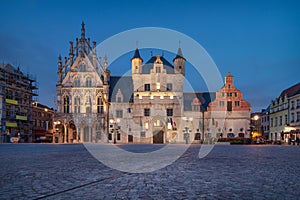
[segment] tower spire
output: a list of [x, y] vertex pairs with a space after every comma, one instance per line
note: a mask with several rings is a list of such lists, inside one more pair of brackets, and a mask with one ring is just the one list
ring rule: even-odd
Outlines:
[[177, 53], [176, 57], [173, 59], [173, 61], [178, 58], [182, 58], [182, 59], [186, 60], [183, 56], [182, 49], [181, 51], [181, 47], [179, 47]]
[[141, 59], [143, 62], [143, 60], [140, 55], [138, 48], [136, 48], [134, 55], [131, 59], [131, 60], [137, 58]]

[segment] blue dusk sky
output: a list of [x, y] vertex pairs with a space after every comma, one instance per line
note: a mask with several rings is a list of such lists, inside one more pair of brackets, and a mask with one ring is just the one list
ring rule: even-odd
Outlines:
[[[142, 27], [161, 27], [176, 30], [189, 36], [202, 45], [214, 61], [223, 77], [230, 71], [235, 78], [235, 86], [242, 91], [245, 99], [251, 103], [253, 112], [267, 107], [271, 100], [279, 96], [281, 91], [299, 82], [300, 75], [300, 1], [188, 1], [179, 1], [175, 0], [169, 1], [112, 1], [82, 1], [30, 0], [26, 1], [6, 0], [0, 0], [0, 61], [4, 63], [10, 63], [15, 66], [19, 66], [23, 72], [36, 75], [39, 85], [39, 102], [54, 108], [54, 97], [56, 92], [57, 70], [57, 55], [68, 56], [69, 41], [75, 41], [75, 37], [80, 37], [81, 22], [84, 21], [86, 25], [86, 36], [99, 43], [112, 36], [126, 30]], [[130, 70], [130, 59], [132, 53], [123, 56], [111, 66], [112, 75], [121, 75], [126, 71]], [[187, 65], [186, 73], [196, 91], [204, 91], [206, 87], [202, 81], [192, 76], [193, 72], [191, 65]], [[150, 58], [150, 53], [146, 50], [141, 52], [145, 62]], [[132, 46], [133, 51], [136, 46], [135, 42]], [[188, 50], [182, 49], [184, 54]], [[162, 54], [158, 50], [154, 53]]]

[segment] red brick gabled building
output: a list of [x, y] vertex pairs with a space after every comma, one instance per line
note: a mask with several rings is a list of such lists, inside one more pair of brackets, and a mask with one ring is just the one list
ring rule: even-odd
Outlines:
[[229, 72], [225, 78], [225, 84], [220, 90], [216, 92], [216, 96], [215, 100], [210, 103], [208, 107], [208, 110], [211, 115], [212, 122], [211, 125], [211, 132], [215, 132], [217, 137], [245, 137], [249, 138], [250, 136], [249, 129], [250, 121], [251, 107], [249, 103], [243, 99], [241, 91], [236, 88], [233, 83], [233, 77]]

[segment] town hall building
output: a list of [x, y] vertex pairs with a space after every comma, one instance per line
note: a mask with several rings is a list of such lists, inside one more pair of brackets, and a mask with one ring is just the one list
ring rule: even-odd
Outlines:
[[59, 142], [70, 143], [86, 142], [93, 143], [156, 143], [160, 144], [179, 143], [198, 143], [216, 138], [232, 138], [236, 137], [249, 138], [248, 132], [250, 121], [251, 105], [242, 98], [242, 93], [234, 87], [232, 74], [228, 73], [226, 77], [224, 86], [218, 92], [184, 92], [183, 87], [185, 76], [185, 60], [181, 48], [178, 48], [177, 54], [171, 62], [161, 55], [151, 56], [146, 62], [141, 56], [138, 48], [136, 48], [131, 59], [131, 76], [113, 76], [108, 69], [107, 59], [102, 60], [97, 56], [96, 47], [96, 42], [91, 43], [90, 39], [85, 37], [85, 24], [82, 22], [81, 37], [74, 43], [70, 42], [69, 56], [63, 59], [59, 55], [58, 64], [57, 103], [57, 111], [54, 122], [55, 130], [55, 136]]

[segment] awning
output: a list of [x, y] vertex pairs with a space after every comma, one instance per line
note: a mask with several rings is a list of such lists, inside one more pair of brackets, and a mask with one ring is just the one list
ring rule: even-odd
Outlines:
[[33, 131], [33, 135], [38, 136], [44, 136], [49, 137], [53, 137], [53, 134], [51, 133], [46, 132], [48, 131]]
[[33, 135], [38, 136], [44, 136], [48, 133], [45, 131], [33, 131]]

